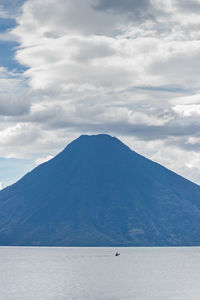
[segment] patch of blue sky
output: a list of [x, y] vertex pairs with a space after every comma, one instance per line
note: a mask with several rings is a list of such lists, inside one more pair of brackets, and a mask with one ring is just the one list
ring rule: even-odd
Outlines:
[[5, 158], [0, 158], [0, 182], [2, 183], [3, 187], [5, 187], [17, 181], [27, 173], [35, 167], [34, 160], [32, 159], [25, 159]]
[[7, 30], [8, 30], [15, 27], [17, 24], [15, 19], [13, 18], [0, 18], [0, 31], [1, 33], [6, 31]]
[[13, 71], [19, 73], [24, 71], [25, 69], [24, 67], [19, 64], [18, 63], [15, 59], [15, 53], [17, 45], [17, 43], [13, 42], [8, 42], [0, 41], [0, 66], [5, 68], [9, 71]]
[[27, 0], [1, 0], [1, 2], [0, 3], [7, 12], [13, 15], [16, 15], [18, 12], [20, 8], [26, 1]]
[[5, 16], [4, 17], [0, 17], [0, 33], [1, 37], [0, 38], [0, 66], [5, 68], [9, 71], [22, 72], [26, 69], [22, 66], [15, 60], [15, 56], [16, 48], [18, 47], [18, 43], [15, 41], [7, 39], [7, 35], [9, 35], [9, 31], [16, 26], [17, 26], [16, 20], [15, 18], [20, 7], [25, 1], [17, 0], [9, 1], [11, 0], [3, 1], [5, 0], [1, 1], [0, 8], [5, 12]]

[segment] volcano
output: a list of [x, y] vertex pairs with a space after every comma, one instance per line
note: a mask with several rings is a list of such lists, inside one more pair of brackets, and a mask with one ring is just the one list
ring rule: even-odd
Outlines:
[[60, 153], [49, 161], [42, 164], [27, 174], [16, 183], [0, 191], [0, 245], [55, 246], [177, 246], [200, 245], [200, 186], [195, 184], [160, 165], [134, 152], [118, 139], [107, 135], [102, 134], [93, 136], [83, 135], [71, 143]]

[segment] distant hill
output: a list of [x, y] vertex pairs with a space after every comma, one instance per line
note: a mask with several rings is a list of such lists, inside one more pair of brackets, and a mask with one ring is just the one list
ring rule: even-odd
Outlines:
[[15, 184], [0, 191], [0, 245], [39, 245], [62, 246], [161, 246], [184, 245], [200, 245], [200, 187], [156, 163], [134, 152], [116, 138], [108, 135], [99, 135], [89, 136], [83, 135], [67, 146], [64, 150], [51, 160], [42, 164], [27, 174]]

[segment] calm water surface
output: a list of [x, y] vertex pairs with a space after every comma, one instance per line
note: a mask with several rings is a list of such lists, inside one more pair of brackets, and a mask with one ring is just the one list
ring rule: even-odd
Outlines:
[[[41, 300], [61, 299], [72, 300], [128, 300], [196, 300], [200, 299], [200, 248], [119, 248], [49, 248], [15, 247], [0, 247], [0, 299]], [[114, 257], [115, 251], [120, 251], [121, 255], [118, 257]]]

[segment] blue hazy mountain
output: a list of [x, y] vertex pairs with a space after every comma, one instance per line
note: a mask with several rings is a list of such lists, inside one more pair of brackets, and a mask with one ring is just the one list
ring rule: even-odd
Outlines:
[[116, 138], [108, 135], [99, 135], [89, 136], [83, 135], [67, 146], [64, 150], [51, 160], [39, 166], [27, 174], [16, 183], [0, 191], [0, 245], [41, 245], [84, 246], [103, 246], [122, 245], [129, 246], [138, 245], [142, 246], [149, 245], [200, 245], [200, 187], [156, 163], [140, 155], [133, 151]]

